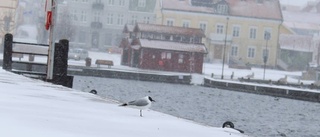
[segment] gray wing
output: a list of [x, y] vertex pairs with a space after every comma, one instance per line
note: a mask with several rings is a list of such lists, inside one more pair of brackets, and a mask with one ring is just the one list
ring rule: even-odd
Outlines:
[[144, 106], [148, 105], [148, 102], [146, 100], [140, 99], [142, 100], [137, 100], [128, 102], [128, 105], [140, 106]]

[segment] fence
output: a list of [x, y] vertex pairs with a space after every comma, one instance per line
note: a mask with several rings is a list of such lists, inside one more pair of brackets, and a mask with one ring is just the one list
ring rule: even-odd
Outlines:
[[[53, 77], [53, 79], [46, 79], [48, 63], [47, 61], [41, 62], [42, 61], [35, 62], [35, 56], [44, 56], [48, 59], [48, 51], [49, 45], [13, 41], [13, 34], [6, 34], [4, 40], [3, 66], [2, 64], [3, 69], [9, 71], [20, 74], [27, 74], [30, 76], [34, 77], [50, 82], [68, 87], [72, 87], [73, 81], [73, 76], [67, 76], [68, 58], [68, 54], [69, 44], [68, 40], [60, 40], [59, 43], [55, 43], [54, 54]], [[19, 60], [12, 60], [13, 55], [29, 55], [28, 61], [19, 59]], [[13, 44], [17, 44], [14, 49]]]

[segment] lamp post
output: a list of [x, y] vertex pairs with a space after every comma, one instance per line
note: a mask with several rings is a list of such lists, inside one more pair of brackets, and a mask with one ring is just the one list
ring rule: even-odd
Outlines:
[[227, 38], [228, 25], [229, 17], [225, 18], [227, 19], [226, 27], [225, 36], [224, 42], [223, 53], [223, 59], [222, 72], [221, 79], [224, 79], [224, 71], [225, 57], [226, 46]]
[[264, 54], [263, 58], [264, 64], [264, 71], [263, 80], [265, 80], [265, 76], [266, 64], [268, 59], [268, 55], [269, 53], [267, 48], [268, 46], [268, 41], [270, 38], [270, 32], [265, 32], [264, 36], [265, 35], [264, 37], [266, 41], [266, 45]]

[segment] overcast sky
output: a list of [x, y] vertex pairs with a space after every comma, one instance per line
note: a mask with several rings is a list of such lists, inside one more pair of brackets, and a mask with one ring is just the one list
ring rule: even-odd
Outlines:
[[292, 5], [301, 6], [305, 6], [306, 5], [308, 1], [317, 1], [315, 0], [281, 0], [279, 1], [283, 4]]

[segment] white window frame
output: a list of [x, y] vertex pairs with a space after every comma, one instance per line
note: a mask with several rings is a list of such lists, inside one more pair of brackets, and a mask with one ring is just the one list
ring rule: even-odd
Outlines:
[[231, 51], [230, 55], [234, 57], [238, 57], [239, 47], [238, 45], [233, 45], [232, 44], [231, 49], [230, 53]]
[[190, 21], [188, 20], [183, 20], [182, 23], [182, 27], [187, 28], [191, 27], [190, 26]]
[[169, 26], [173, 26], [174, 22], [174, 19], [166, 19], [166, 25]]
[[146, 0], [139, 0], [138, 3], [138, 7], [145, 7], [146, 5]]
[[132, 20], [131, 22], [133, 26], [134, 25], [136, 24], [138, 20], [138, 16], [137, 15], [133, 15], [131, 16]]
[[249, 46], [247, 52], [247, 57], [250, 58], [255, 58], [255, 53], [256, 55], [255, 51], [256, 53], [256, 48], [253, 46]]
[[250, 27], [249, 32], [249, 39], [256, 39], [257, 37], [257, 27]]
[[107, 16], [106, 20], [107, 18], [107, 23], [108, 25], [112, 25], [113, 23], [113, 13], [109, 13], [108, 12]]
[[240, 33], [241, 29], [240, 25], [233, 25], [233, 29], [232, 34], [233, 37], [240, 37]]
[[199, 27], [202, 31], [203, 30], [204, 33], [206, 33], [207, 26], [207, 22], [199, 22]]
[[108, 5], [114, 5], [115, 4], [115, 0], [108, 0]]
[[124, 23], [124, 15], [122, 14], [118, 14], [117, 25], [123, 25]]
[[125, 6], [125, 0], [119, 0], [119, 6]]
[[147, 24], [151, 23], [150, 22], [150, 17], [146, 16], [145, 15], [144, 20], [143, 22]]
[[87, 21], [87, 11], [86, 10], [82, 10], [80, 14], [80, 21], [84, 23], [88, 22]]
[[93, 18], [94, 16], [94, 21], [96, 22], [100, 22], [100, 18], [101, 12], [100, 11], [95, 11], [94, 14]]
[[183, 60], [184, 56], [181, 52], [178, 56], [178, 63], [181, 64], [183, 63]]
[[272, 28], [268, 27], [263, 29], [265, 30], [264, 31], [263, 36], [264, 40], [267, 40], [266, 36], [265, 34], [268, 32], [269, 34], [269, 39], [268, 40], [270, 40], [272, 39]]
[[224, 34], [225, 25], [223, 24], [216, 24], [216, 33], [219, 34]]

